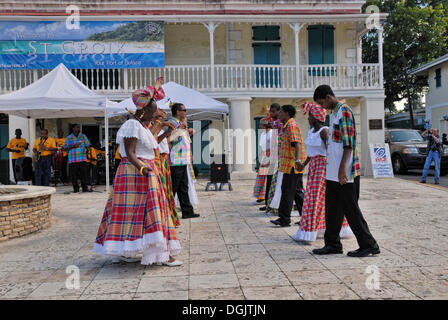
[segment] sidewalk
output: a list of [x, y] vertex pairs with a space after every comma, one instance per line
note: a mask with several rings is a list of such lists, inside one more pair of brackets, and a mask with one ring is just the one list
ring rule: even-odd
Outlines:
[[[205, 192], [205, 181], [201, 180], [196, 184], [200, 203], [196, 211], [202, 215], [199, 219], [181, 220], [181, 226], [177, 229], [183, 248], [178, 258], [184, 262], [183, 266], [175, 268], [152, 266], [146, 267], [136, 263], [111, 264], [111, 260], [93, 252], [92, 248], [106, 200], [106, 194], [97, 192], [86, 194], [64, 194], [70, 187], [60, 187], [53, 197], [53, 215], [52, 226], [42, 232], [0, 243], [0, 299], [306, 299], [448, 299], [448, 219], [447, 210], [448, 190], [433, 188], [399, 179], [377, 180], [362, 178], [360, 205], [373, 234], [380, 246], [382, 252], [378, 257], [352, 258], [346, 256], [346, 252], [358, 248], [354, 237], [343, 241], [345, 255], [313, 256], [310, 250], [323, 246], [323, 238], [310, 245], [300, 245], [290, 238], [298, 231], [296, 224], [289, 228], [276, 228], [269, 221], [272, 217], [259, 211], [252, 196], [253, 181], [233, 181], [234, 192]], [[68, 276], [66, 269], [70, 264], [80, 268], [80, 289], [67, 289], [65, 283]], [[367, 288], [366, 281], [370, 275], [365, 269], [370, 266], [369, 270], [379, 268], [379, 290]]]

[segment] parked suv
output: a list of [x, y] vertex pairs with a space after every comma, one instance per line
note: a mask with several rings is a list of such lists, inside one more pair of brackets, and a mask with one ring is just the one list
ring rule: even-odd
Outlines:
[[[385, 142], [389, 144], [394, 173], [405, 173], [411, 169], [423, 169], [427, 154], [427, 142], [418, 130], [402, 129], [389, 129], [385, 131]], [[441, 161], [441, 168], [440, 175], [447, 175], [448, 171], [448, 148], [445, 146]]]

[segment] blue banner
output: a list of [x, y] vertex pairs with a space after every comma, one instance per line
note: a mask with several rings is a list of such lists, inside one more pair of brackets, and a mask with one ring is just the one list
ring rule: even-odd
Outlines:
[[143, 68], [164, 67], [165, 63], [164, 46], [164, 29], [163, 22], [127, 21], [80, 21], [80, 29], [68, 29], [65, 22], [52, 22], [48, 21], [36, 22], [22, 22], [0, 21], [0, 69], [52, 69], [62, 62], [68, 68], [79, 69]]

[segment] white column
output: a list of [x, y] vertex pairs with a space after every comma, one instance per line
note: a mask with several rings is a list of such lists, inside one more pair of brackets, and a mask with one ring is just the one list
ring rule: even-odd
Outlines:
[[294, 33], [295, 49], [295, 58], [296, 78], [296, 88], [299, 89], [300, 82], [299, 77], [299, 67], [300, 63], [299, 62], [300, 58], [299, 43], [299, 33], [302, 28], [305, 25], [300, 23], [295, 23], [293, 24], [289, 24], [289, 26], [293, 29]]
[[383, 30], [384, 29], [380, 28], [377, 30], [378, 36], [378, 50], [379, 70], [379, 79], [380, 87], [383, 88], [384, 79], [383, 78], [384, 75], [383, 70]]
[[362, 35], [358, 34], [356, 36], [356, 64], [358, 65], [362, 64]]
[[210, 53], [210, 68], [211, 90], [214, 90], [215, 86], [215, 80], [214, 59], [214, 33], [215, 29], [219, 26], [219, 23], [211, 22], [207, 23], [204, 23], [204, 26], [208, 29], [209, 33]]
[[[384, 95], [383, 97], [363, 98], [361, 102], [361, 146], [358, 150], [361, 154], [361, 172], [363, 175], [370, 176], [372, 175], [372, 169], [370, 156], [369, 151], [369, 144], [378, 143], [385, 143], [384, 128]], [[369, 127], [369, 120], [373, 119], [382, 119], [382, 129], [370, 130]]]
[[255, 153], [254, 148], [255, 136], [255, 132], [251, 127], [251, 118], [250, 105], [251, 97], [242, 97], [229, 98], [230, 105], [230, 123], [232, 136], [231, 143], [233, 147], [233, 153], [232, 179], [251, 179], [255, 177], [255, 173], [253, 167], [255, 163]]

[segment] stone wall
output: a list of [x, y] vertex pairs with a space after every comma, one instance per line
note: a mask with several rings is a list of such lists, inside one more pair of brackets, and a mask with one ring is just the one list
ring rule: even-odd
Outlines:
[[51, 195], [37, 196], [39, 197], [21, 199], [8, 201], [0, 201], [0, 242], [14, 238], [23, 236], [40, 230], [49, 227], [51, 222]]

